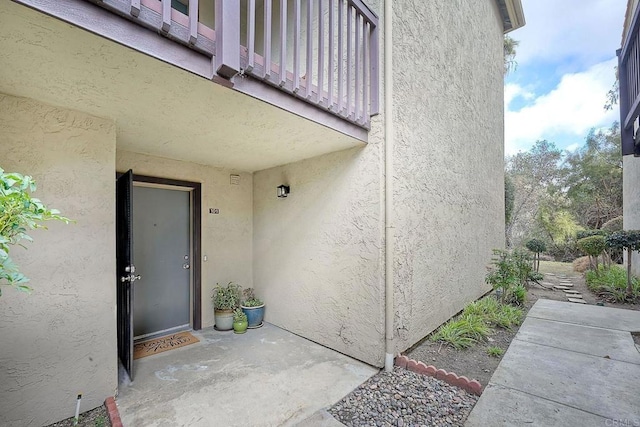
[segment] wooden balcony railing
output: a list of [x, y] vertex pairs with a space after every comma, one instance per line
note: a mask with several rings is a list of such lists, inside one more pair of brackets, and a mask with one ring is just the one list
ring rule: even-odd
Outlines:
[[617, 51], [618, 57], [619, 99], [621, 123], [622, 155], [634, 154], [636, 156], [640, 156], [640, 75], [640, 6], [635, 11], [625, 40], [622, 48]]
[[131, 0], [89, 0], [212, 58], [214, 71], [220, 76], [230, 79], [239, 75], [259, 80], [303, 101], [314, 105], [361, 127], [369, 128], [371, 116], [377, 114], [379, 109], [379, 52], [378, 19], [361, 0]]

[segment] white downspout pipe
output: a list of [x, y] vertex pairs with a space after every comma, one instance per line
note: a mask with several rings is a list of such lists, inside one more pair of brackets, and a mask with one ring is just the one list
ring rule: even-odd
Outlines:
[[392, 0], [385, 0], [384, 5], [384, 116], [385, 130], [384, 134], [385, 144], [385, 350], [385, 371], [389, 372], [393, 370], [395, 348], [394, 343], [394, 255], [395, 255], [393, 209], [393, 153], [394, 149], [393, 114], [392, 53]]

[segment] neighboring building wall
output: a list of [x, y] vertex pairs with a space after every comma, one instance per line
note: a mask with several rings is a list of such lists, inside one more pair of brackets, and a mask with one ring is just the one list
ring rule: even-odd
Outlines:
[[[626, 230], [640, 230], [640, 189], [637, 182], [640, 182], [640, 158], [629, 155], [623, 157], [623, 228]], [[632, 256], [632, 273], [640, 278], [640, 254], [634, 252]]]
[[[254, 178], [254, 281], [257, 292], [266, 302], [266, 320], [309, 339], [371, 364], [381, 366], [384, 356], [383, 221], [381, 206], [381, 145], [373, 142], [364, 149], [354, 149], [331, 154], [255, 173]], [[289, 197], [282, 199], [276, 198], [276, 186], [287, 183], [292, 188]]]
[[0, 426], [42, 426], [74, 415], [77, 394], [82, 393], [82, 412], [101, 405], [106, 397], [114, 395], [117, 387], [115, 273], [115, 188], [114, 181], [116, 134], [113, 122], [78, 112], [54, 107], [23, 98], [0, 95], [0, 168], [33, 176], [39, 185], [35, 196], [74, 220], [74, 224], [48, 223], [49, 231], [32, 231], [33, 243], [27, 243], [28, 251], [17, 247], [12, 250], [14, 260], [31, 280], [32, 294], [28, 295], [3, 286], [3, 294], [0, 299]]
[[397, 351], [404, 350], [417, 342], [469, 303], [491, 289], [483, 281], [493, 248], [504, 248], [503, 109], [503, 41], [502, 24], [495, 0], [461, 1], [440, 0], [436, 1], [406, 0], [394, 3], [394, 59], [395, 178], [396, 255], [395, 262]]
[[[207, 261], [202, 263], [202, 327], [209, 327], [214, 325], [213, 307], [211, 300], [212, 290], [216, 283], [226, 284], [231, 280], [246, 288], [253, 285], [252, 264], [252, 236], [253, 232], [252, 215], [253, 204], [252, 197], [253, 186], [252, 175], [229, 170], [124, 151], [119, 149], [117, 153], [116, 169], [123, 172], [131, 168], [135, 174], [202, 183], [202, 257], [207, 256]], [[240, 185], [230, 184], [230, 174], [240, 175]], [[209, 214], [209, 208], [219, 208], [219, 214]]]

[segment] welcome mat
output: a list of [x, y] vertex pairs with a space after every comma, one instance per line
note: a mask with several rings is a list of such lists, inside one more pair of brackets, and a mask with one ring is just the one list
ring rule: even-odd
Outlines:
[[174, 334], [159, 338], [135, 344], [134, 347], [134, 359], [137, 359], [148, 356], [161, 353], [166, 351], [199, 342], [199, 339], [188, 332], [182, 332], [180, 333]]

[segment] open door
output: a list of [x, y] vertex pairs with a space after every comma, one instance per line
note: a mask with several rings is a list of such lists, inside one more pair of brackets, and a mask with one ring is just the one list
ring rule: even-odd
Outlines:
[[118, 355], [131, 380], [133, 380], [133, 372], [132, 368], [133, 360], [133, 298], [132, 285], [140, 276], [135, 276], [135, 267], [133, 263], [132, 195], [133, 183], [133, 172], [130, 170], [117, 179], [116, 188], [116, 228], [117, 284], [117, 325]]

